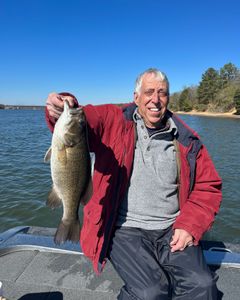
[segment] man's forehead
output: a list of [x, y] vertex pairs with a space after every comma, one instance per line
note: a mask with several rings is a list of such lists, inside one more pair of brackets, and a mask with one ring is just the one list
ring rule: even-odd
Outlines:
[[145, 87], [161, 88], [166, 89], [167, 87], [167, 82], [162, 80], [154, 74], [152, 73], [148, 74], [145, 74], [142, 79], [142, 87], [147, 88]]

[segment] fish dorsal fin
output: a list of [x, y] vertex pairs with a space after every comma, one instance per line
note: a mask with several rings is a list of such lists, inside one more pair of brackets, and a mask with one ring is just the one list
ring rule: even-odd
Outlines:
[[52, 148], [50, 147], [47, 151], [44, 157], [44, 161], [45, 163], [49, 162], [51, 158]]

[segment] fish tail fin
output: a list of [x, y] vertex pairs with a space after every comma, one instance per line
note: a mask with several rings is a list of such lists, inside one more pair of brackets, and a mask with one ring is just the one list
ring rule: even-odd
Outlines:
[[79, 242], [80, 236], [80, 224], [79, 219], [77, 219], [71, 222], [67, 222], [63, 220], [60, 223], [55, 234], [54, 240], [55, 244], [59, 245], [67, 241], [68, 240], [75, 243]]
[[46, 202], [47, 206], [53, 209], [61, 205], [62, 203], [62, 201], [57, 194], [57, 193], [54, 188], [54, 186], [50, 192], [49, 192], [47, 201]]

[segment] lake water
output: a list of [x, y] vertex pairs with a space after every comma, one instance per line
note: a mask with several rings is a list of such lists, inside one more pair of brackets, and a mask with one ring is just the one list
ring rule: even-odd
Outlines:
[[[44, 111], [24, 110], [0, 110], [0, 222], [0, 232], [12, 227], [22, 225], [30, 225], [50, 227], [56, 227], [61, 217], [62, 209], [51, 210], [45, 206], [47, 195], [51, 187], [50, 167], [49, 164], [44, 164], [43, 159], [46, 151], [49, 147], [51, 142], [51, 135], [45, 123]], [[191, 127], [198, 132], [201, 138], [206, 145], [219, 173], [223, 180], [223, 200], [220, 212], [211, 231], [205, 237], [205, 238], [227, 242], [240, 243], [240, 225], [239, 221], [240, 217], [240, 190], [239, 186], [240, 176], [240, 119], [228, 118], [181, 115], [181, 118]]]

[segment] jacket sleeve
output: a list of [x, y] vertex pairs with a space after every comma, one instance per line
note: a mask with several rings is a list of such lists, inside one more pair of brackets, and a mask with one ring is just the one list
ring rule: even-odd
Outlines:
[[181, 181], [179, 197], [180, 195], [180, 213], [173, 226], [174, 229], [178, 228], [183, 229], [190, 233], [194, 238], [194, 243], [197, 244], [205, 232], [210, 229], [214, 221], [215, 216], [219, 210], [222, 197], [221, 187], [222, 189], [222, 182], [217, 172], [205, 146], [203, 145], [199, 152], [196, 160], [195, 181], [192, 192], [184, 191], [182, 184], [183, 185], [187, 186], [186, 181], [189, 177], [186, 173], [184, 174], [183, 166], [181, 166]]
[[99, 148], [100, 144], [104, 144], [104, 145], [108, 146], [109, 141], [113, 138], [111, 135], [113, 131], [110, 129], [114, 126], [117, 126], [118, 122], [121, 120], [120, 115], [122, 116], [122, 110], [115, 105], [110, 104], [98, 105], [90, 105], [90, 104], [83, 107], [86, 117], [88, 125], [88, 129], [89, 145], [90, 151], [99, 152]]

